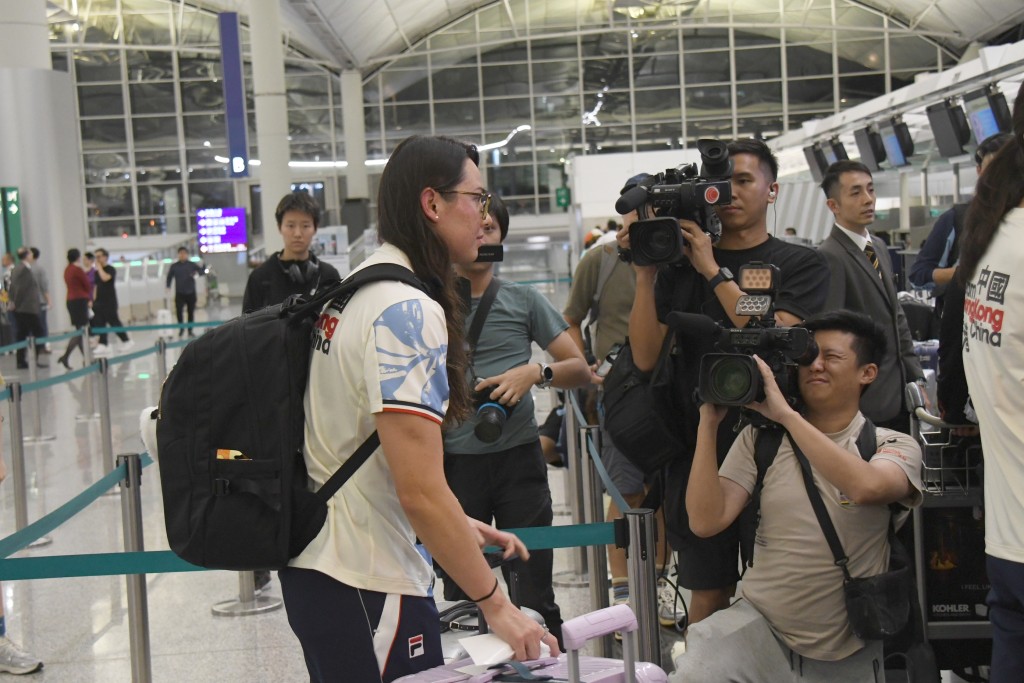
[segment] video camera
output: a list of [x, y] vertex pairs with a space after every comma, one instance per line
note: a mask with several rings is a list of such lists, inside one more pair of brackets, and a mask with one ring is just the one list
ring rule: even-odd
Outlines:
[[[713, 139], [701, 139], [696, 143], [702, 161], [699, 174], [696, 164], [683, 165], [656, 175], [651, 182], [634, 187], [622, 194], [615, 205], [615, 209], [621, 216], [637, 209], [641, 218], [630, 227], [631, 260], [638, 265], [657, 265], [677, 262], [684, 258], [682, 250], [686, 243], [676, 220], [685, 219], [695, 221], [716, 243], [721, 235], [721, 222], [712, 207], [731, 203], [731, 179], [733, 167], [726, 143]], [[648, 203], [652, 206], [654, 217], [645, 216]]]
[[[753, 355], [758, 355], [769, 366], [784, 397], [794, 406], [800, 401], [797, 373], [798, 365], [808, 365], [817, 357], [818, 349], [810, 332], [798, 327], [776, 328], [774, 317], [774, 299], [780, 279], [780, 271], [775, 265], [753, 262], [740, 267], [737, 283], [745, 293], [736, 303], [736, 314], [751, 316], [751, 322], [744, 329], [726, 329], [714, 323], [717, 352], [708, 353], [701, 357], [697, 396], [703, 402], [727, 406], [743, 406], [765, 398], [763, 379]], [[688, 314], [669, 314], [669, 323], [674, 327], [690, 326], [688, 315], [684, 321], [678, 319]]]

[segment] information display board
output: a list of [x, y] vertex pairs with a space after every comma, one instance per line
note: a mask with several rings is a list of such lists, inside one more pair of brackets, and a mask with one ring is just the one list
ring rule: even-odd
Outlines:
[[247, 247], [247, 225], [245, 209], [240, 207], [198, 209], [197, 214], [197, 231], [200, 253], [219, 253], [245, 251]]

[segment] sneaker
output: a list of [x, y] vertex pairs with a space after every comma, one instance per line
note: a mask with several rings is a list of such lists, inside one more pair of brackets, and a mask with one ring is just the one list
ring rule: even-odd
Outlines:
[[105, 344], [97, 344], [95, 348], [92, 349], [92, 354], [95, 356], [107, 356], [111, 355], [111, 350], [109, 346]]
[[40, 670], [43, 666], [43, 662], [31, 655], [25, 652], [16, 644], [5, 636], [0, 636], [0, 672], [15, 674], [27, 674]]
[[120, 345], [119, 350], [123, 352], [128, 351], [135, 347], [135, 342], [130, 339], [124, 342]]
[[662, 576], [657, 579], [658, 616], [660, 624], [665, 627], [679, 628], [686, 618], [685, 612], [681, 609], [682, 603], [682, 597], [677, 594], [676, 586], [666, 577]]

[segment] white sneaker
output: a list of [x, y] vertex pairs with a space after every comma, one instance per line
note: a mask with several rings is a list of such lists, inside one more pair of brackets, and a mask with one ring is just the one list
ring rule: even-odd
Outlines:
[[119, 348], [120, 351], [128, 351], [135, 347], [135, 342], [130, 339], [122, 343]]
[[5, 636], [0, 636], [0, 672], [15, 674], [26, 674], [35, 672], [43, 667], [43, 662], [35, 657], [25, 652], [16, 644]]
[[666, 577], [662, 576], [657, 579], [658, 616], [660, 624], [665, 627], [674, 628], [679, 628], [686, 617], [685, 612], [681, 609], [682, 603], [682, 597], [677, 594], [676, 585]]
[[109, 346], [105, 344], [98, 344], [92, 351], [93, 356], [111, 356], [111, 350]]

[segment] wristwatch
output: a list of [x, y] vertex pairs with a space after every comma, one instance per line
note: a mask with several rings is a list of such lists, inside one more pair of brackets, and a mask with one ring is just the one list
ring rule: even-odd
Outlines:
[[552, 369], [547, 363], [539, 363], [541, 375], [541, 380], [535, 385], [542, 389], [548, 388], [553, 384], [554, 374]]
[[728, 281], [733, 281], [734, 277], [730, 270], [724, 267], [721, 267], [716, 275], [708, 281], [712, 292], [716, 289], [719, 284]]

